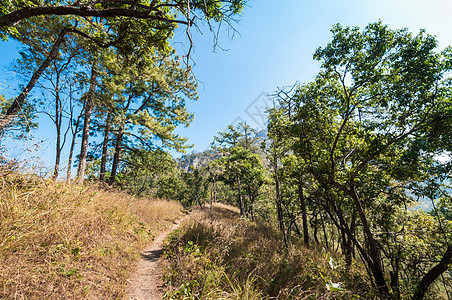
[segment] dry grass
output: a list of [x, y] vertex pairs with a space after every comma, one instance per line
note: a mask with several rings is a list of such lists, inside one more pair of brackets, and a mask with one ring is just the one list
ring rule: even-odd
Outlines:
[[80, 186], [50, 181], [45, 181], [36, 177], [2, 173], [0, 180], [0, 299], [115, 299], [124, 297], [127, 279], [134, 270], [139, 257], [140, 250], [160, 231], [181, 216], [181, 205], [174, 202], [136, 198], [120, 192], [102, 190], [94, 186]]
[[[343, 267], [332, 271], [320, 249], [306, 249], [301, 243], [293, 240], [288, 250], [283, 247], [279, 233], [270, 227], [240, 219], [237, 211], [225, 206], [215, 206], [213, 210], [213, 217], [209, 218], [209, 211], [195, 210], [167, 242], [166, 250], [167, 264], [167, 280], [170, 286], [167, 298], [175, 299], [242, 299], [353, 299], [359, 295], [367, 299], [371, 298], [369, 285], [364, 272], [355, 266], [348, 270]], [[330, 278], [334, 283], [341, 282], [348, 291], [337, 293], [327, 291], [325, 281], [322, 276]]]

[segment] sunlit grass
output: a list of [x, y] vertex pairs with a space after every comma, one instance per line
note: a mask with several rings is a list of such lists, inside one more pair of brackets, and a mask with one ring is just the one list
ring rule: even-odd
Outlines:
[[142, 248], [160, 231], [164, 229], [181, 216], [181, 205], [175, 202], [137, 198], [120, 192], [102, 190], [93, 185], [80, 186], [47, 180], [32, 176], [19, 175], [15, 173], [1, 174], [0, 191], [0, 298], [12, 299], [115, 299], [124, 297], [127, 279], [134, 270]]
[[[166, 271], [166, 279], [169, 285], [167, 299], [320, 299], [354, 299], [359, 296], [371, 299], [371, 288], [364, 269], [354, 264], [350, 269], [345, 268], [344, 263], [337, 260], [341, 266], [332, 271], [321, 249], [315, 246], [308, 250], [298, 239], [292, 238], [288, 249], [284, 247], [279, 232], [268, 225], [241, 219], [237, 209], [222, 205], [213, 206], [211, 218], [208, 208], [201, 210], [197, 209], [181, 224], [180, 228], [168, 239], [166, 249], [167, 266]], [[337, 283], [341, 282], [346, 289], [343, 293], [328, 291], [323, 277], [328, 278]]]

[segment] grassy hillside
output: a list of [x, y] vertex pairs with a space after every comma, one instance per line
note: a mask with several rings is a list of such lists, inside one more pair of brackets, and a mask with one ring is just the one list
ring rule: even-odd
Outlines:
[[181, 215], [181, 207], [178, 203], [133, 197], [123, 193], [102, 190], [94, 186], [80, 186], [44, 180], [36, 177], [3, 172], [0, 177], [0, 299], [116, 299], [124, 296], [127, 279], [134, 270], [141, 249], [159, 232]]
[[[349, 269], [344, 268], [344, 263], [318, 248], [306, 249], [300, 242], [293, 240], [287, 250], [282, 245], [280, 235], [273, 229], [262, 224], [254, 223], [239, 218], [239, 213], [232, 208], [218, 205], [213, 208], [211, 219], [208, 209], [194, 211], [181, 226], [167, 241], [166, 252], [167, 264], [166, 279], [170, 287], [166, 295], [167, 299], [299, 299], [371, 299], [375, 297], [362, 266], [354, 265]], [[333, 291], [339, 282], [343, 291]]]

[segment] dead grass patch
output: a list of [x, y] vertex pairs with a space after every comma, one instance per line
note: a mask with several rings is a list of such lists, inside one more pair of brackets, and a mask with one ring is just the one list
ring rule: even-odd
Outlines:
[[[294, 239], [288, 249], [283, 248], [280, 234], [269, 226], [240, 219], [237, 211], [226, 206], [217, 206], [212, 208], [213, 216], [209, 218], [209, 210], [196, 210], [181, 225], [179, 230], [173, 233], [167, 241], [165, 256], [167, 257], [166, 279], [169, 285], [167, 299], [331, 299], [354, 299], [359, 296], [369, 299], [371, 290], [364, 273], [358, 268], [345, 269], [345, 267], [332, 271], [320, 249], [306, 249], [301, 242]], [[347, 291], [339, 293], [330, 292], [326, 289], [325, 280], [322, 276], [330, 278], [335, 283], [342, 282]]]
[[140, 250], [157, 234], [181, 216], [181, 205], [175, 202], [136, 198], [121, 192], [103, 190], [93, 185], [81, 186], [41, 179], [35, 176], [27, 176], [10, 173], [0, 178], [0, 299], [113, 299], [122, 298], [125, 294], [126, 280], [133, 271], [140, 256]]

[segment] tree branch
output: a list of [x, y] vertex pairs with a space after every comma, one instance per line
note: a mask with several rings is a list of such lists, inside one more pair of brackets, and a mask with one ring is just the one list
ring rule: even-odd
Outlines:
[[174, 19], [170, 19], [150, 13], [150, 11], [143, 11], [134, 9], [118, 8], [97, 9], [93, 9], [88, 6], [83, 6], [79, 7], [75, 6], [36, 6], [34, 7], [30, 7], [17, 10], [1, 17], [0, 18], [0, 28], [9, 27], [13, 26], [22, 20], [32, 17], [50, 15], [72, 15], [84, 17], [98, 17], [105, 18], [118, 17], [120, 16], [141, 19], [147, 19], [167, 22], [188, 25], [188, 21]]

